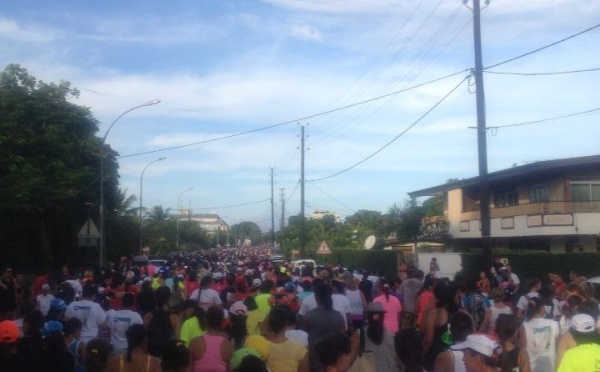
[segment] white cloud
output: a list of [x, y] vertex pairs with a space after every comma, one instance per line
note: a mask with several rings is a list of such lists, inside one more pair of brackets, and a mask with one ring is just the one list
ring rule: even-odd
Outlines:
[[50, 42], [57, 39], [59, 36], [55, 31], [35, 25], [23, 25], [16, 21], [1, 17], [0, 18], [0, 35], [4, 35], [2, 37], [13, 41], [29, 43], [39, 43]]
[[315, 27], [308, 25], [300, 25], [292, 27], [291, 34], [295, 37], [305, 40], [319, 42], [323, 40], [323, 36]]

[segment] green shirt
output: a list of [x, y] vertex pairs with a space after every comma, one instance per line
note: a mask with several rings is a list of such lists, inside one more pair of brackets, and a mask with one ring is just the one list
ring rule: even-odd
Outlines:
[[571, 349], [567, 350], [563, 357], [557, 372], [588, 372], [600, 370], [600, 345], [596, 344], [583, 344]]
[[203, 335], [206, 331], [201, 328], [196, 316], [192, 316], [192, 317], [188, 319], [182, 324], [180, 332], [180, 338], [188, 347], [191, 340], [196, 337]]

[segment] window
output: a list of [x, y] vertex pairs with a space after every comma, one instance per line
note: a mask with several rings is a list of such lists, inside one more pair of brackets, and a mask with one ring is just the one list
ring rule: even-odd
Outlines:
[[518, 205], [518, 192], [515, 190], [510, 191], [495, 193], [494, 198], [494, 205], [496, 208], [512, 206]]
[[574, 181], [570, 182], [570, 195], [571, 201], [579, 202], [583, 202], [600, 201], [600, 180], [583, 180], [581, 181]]
[[546, 202], [550, 201], [550, 189], [548, 184], [540, 184], [536, 185], [532, 185], [529, 189], [529, 203], [539, 203]]

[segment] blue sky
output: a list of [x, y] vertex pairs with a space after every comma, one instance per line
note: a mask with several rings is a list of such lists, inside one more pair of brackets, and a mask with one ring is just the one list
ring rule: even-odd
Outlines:
[[[144, 175], [144, 206], [160, 205], [176, 209], [178, 196], [189, 187], [181, 202], [199, 213], [218, 213], [230, 224], [251, 219], [267, 229], [270, 223], [270, 204], [266, 202], [228, 209], [212, 208], [265, 200], [270, 197], [269, 167], [275, 167], [276, 230], [280, 220], [279, 188], [286, 188], [286, 216], [300, 212], [300, 193], [296, 186], [300, 175], [299, 124], [306, 126], [306, 178], [312, 180], [330, 176], [363, 160], [407, 128], [465, 78], [466, 73], [380, 100], [306, 120], [300, 118], [387, 94], [474, 66], [471, 13], [459, 0], [297, 0], [128, 1], [22, 1], [5, 2], [0, 10], [0, 64], [19, 63], [43, 81], [68, 80], [82, 92], [77, 103], [90, 107], [101, 124], [99, 135], [103, 135], [110, 123], [126, 109], [156, 98], [162, 101], [159, 105], [139, 109], [123, 117], [108, 135], [107, 143], [123, 156], [198, 142], [289, 121], [288, 125], [220, 141], [120, 159], [121, 187], [138, 196], [140, 173], [146, 164], [164, 155], [167, 159], [150, 166]], [[408, 192], [444, 183], [446, 179], [477, 176], [476, 131], [475, 98], [464, 81], [441, 105], [384, 150], [348, 172], [306, 185], [307, 213], [320, 208], [348, 215], [360, 209], [386, 211], [393, 203], [405, 201]], [[600, 23], [600, 2], [585, 0], [494, 0], [482, 13], [483, 57], [485, 66], [525, 53]], [[600, 71], [565, 75], [535, 76], [484, 74], [488, 126], [498, 126], [570, 114], [600, 107], [598, 92]], [[599, 154], [598, 111], [590, 114], [538, 124], [498, 129], [488, 134], [489, 170], [494, 171], [534, 161]], [[492, 70], [499, 72], [548, 72], [600, 68], [600, 28], [581, 36]]]

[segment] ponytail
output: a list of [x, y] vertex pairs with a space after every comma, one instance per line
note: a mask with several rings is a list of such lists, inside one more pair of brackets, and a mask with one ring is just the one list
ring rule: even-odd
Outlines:
[[525, 312], [525, 317], [527, 321], [529, 321], [535, 317], [540, 311], [541, 310], [543, 305], [541, 299], [537, 297], [533, 297], [528, 300], [527, 305]]

